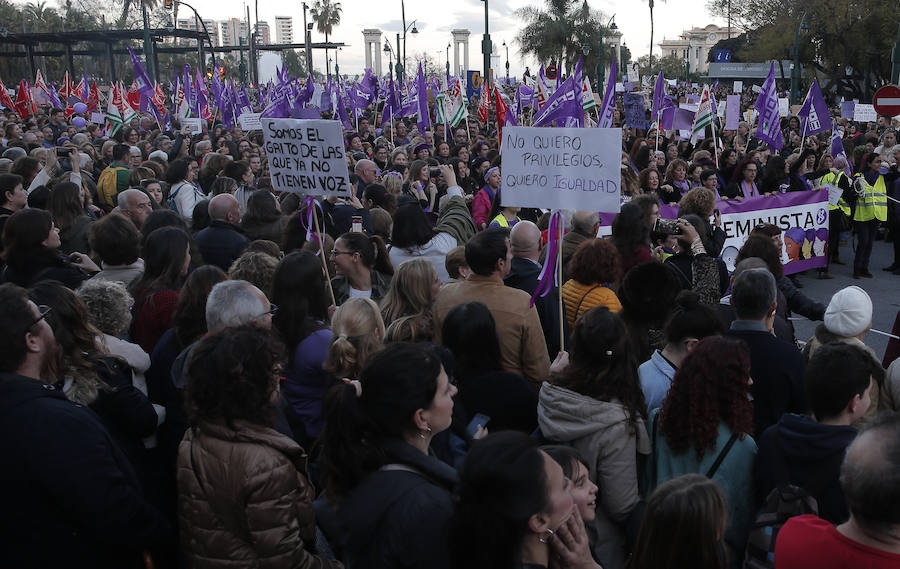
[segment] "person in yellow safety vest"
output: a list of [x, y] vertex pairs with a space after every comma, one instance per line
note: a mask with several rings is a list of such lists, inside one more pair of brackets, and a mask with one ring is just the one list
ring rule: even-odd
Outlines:
[[882, 161], [881, 156], [872, 152], [863, 157], [863, 172], [857, 174], [854, 184], [857, 196], [855, 209], [853, 215], [853, 227], [858, 239], [854, 263], [853, 278], [873, 278], [868, 267], [874, 240], [879, 223], [887, 220], [887, 177], [891, 177], [891, 183], [898, 175], [896, 169], [891, 174], [881, 173]]
[[494, 201], [494, 206], [489, 217], [490, 220], [489, 227], [501, 227], [511, 229], [521, 220], [517, 215], [521, 208], [517, 207], [507, 206], [502, 205], [502, 197], [501, 190], [498, 189], [496, 197]]
[[828, 251], [828, 265], [824, 268], [819, 270], [818, 278], [823, 279], [833, 278], [829, 271], [830, 263], [845, 264], [839, 257], [840, 237], [842, 227], [846, 229], [851, 218], [851, 209], [846, 198], [853, 198], [848, 194], [852, 193], [851, 180], [842, 169], [846, 167], [846, 160], [840, 156], [835, 159], [834, 166], [831, 171], [820, 179], [820, 184], [837, 187], [844, 192], [836, 206], [829, 203]]

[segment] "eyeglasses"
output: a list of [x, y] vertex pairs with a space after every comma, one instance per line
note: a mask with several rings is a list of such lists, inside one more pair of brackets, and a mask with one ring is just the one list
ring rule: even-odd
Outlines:
[[47, 316], [52, 310], [52, 308], [46, 305], [37, 305], [39, 316], [27, 325], [26, 330], [31, 328], [47, 317]]
[[337, 256], [345, 254], [349, 255], [353, 255], [357, 252], [349, 251], [340, 251], [336, 249], [333, 249], [330, 254], [333, 256]]
[[277, 312], [278, 311], [278, 307], [275, 303], [270, 303], [270, 309], [267, 311], [261, 314], [260, 317], [264, 317], [265, 316], [270, 315], [274, 316]]

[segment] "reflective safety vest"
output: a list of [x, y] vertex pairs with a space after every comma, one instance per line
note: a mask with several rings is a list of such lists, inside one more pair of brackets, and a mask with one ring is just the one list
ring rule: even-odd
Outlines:
[[[506, 228], [510, 227], [510, 223], [502, 213], [496, 216], [491, 222], [491, 226], [495, 222], [501, 227]], [[516, 225], [514, 224], [521, 220], [517, 216], [512, 225]]]
[[860, 173], [861, 182], [865, 188], [863, 195], [858, 198], [855, 211], [853, 217], [854, 221], [868, 221], [874, 219], [881, 221], [887, 221], [887, 204], [886, 187], [884, 176], [879, 175], [874, 185], [869, 184]]
[[[847, 176], [843, 171], [839, 171], [837, 174], [830, 172], [821, 178], [820, 181], [822, 185], [828, 184], [837, 188], [842, 176]], [[839, 209], [845, 213], [849, 217], [851, 214], [851, 210], [849, 205], [842, 196], [836, 205], [829, 204], [828, 208], [830, 211]]]

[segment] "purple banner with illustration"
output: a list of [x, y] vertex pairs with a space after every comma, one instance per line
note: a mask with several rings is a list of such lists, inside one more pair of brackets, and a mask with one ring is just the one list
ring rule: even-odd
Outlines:
[[[721, 255], [729, 271], [733, 271], [739, 250], [748, 237], [753, 228], [762, 223], [771, 223], [782, 229], [784, 274], [790, 274], [827, 266], [828, 194], [826, 189], [810, 191], [790, 192], [767, 197], [763, 196], [742, 200], [717, 200], [717, 207], [721, 211], [722, 225], [726, 238]], [[608, 234], [615, 213], [601, 213], [601, 235]], [[660, 216], [669, 219], [677, 219], [677, 206], [664, 205], [660, 209]]]

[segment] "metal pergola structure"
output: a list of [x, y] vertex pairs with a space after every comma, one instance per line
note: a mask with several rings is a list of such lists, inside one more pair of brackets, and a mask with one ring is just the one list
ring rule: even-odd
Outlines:
[[[74, 61], [75, 56], [106, 57], [110, 81], [116, 81], [115, 56], [128, 54], [124, 46], [127, 41], [132, 40], [139, 43], [144, 39], [144, 32], [140, 29], [132, 30], [107, 30], [29, 33], [9, 33], [0, 37], [0, 46], [14, 45], [23, 47], [12, 50], [0, 49], [0, 57], [9, 58], [27, 58], [31, 76], [34, 76], [38, 68], [35, 57], [65, 57], [67, 68], [71, 76], [75, 78]], [[205, 54], [207, 50], [202, 42], [208, 38], [204, 32], [173, 28], [150, 29], [151, 38], [154, 44], [154, 59], [158, 53], [190, 53], [196, 51], [201, 62], [205, 62]], [[305, 42], [297, 44], [255, 45], [255, 49], [261, 51], [282, 51], [292, 49], [307, 49]], [[166, 38], [196, 40], [198, 46], [185, 46], [169, 45], [160, 43]], [[214, 53], [225, 53], [239, 51], [249, 51], [250, 46], [245, 45], [237, 46], [215, 46]], [[310, 43], [310, 49], [336, 49], [347, 44], [332, 42]], [[75, 48], [75, 44], [102, 44], [103, 47]], [[159, 82], [158, 61], [154, 61], [155, 79]], [[63, 48], [47, 49], [46, 44], [52, 44]]]

